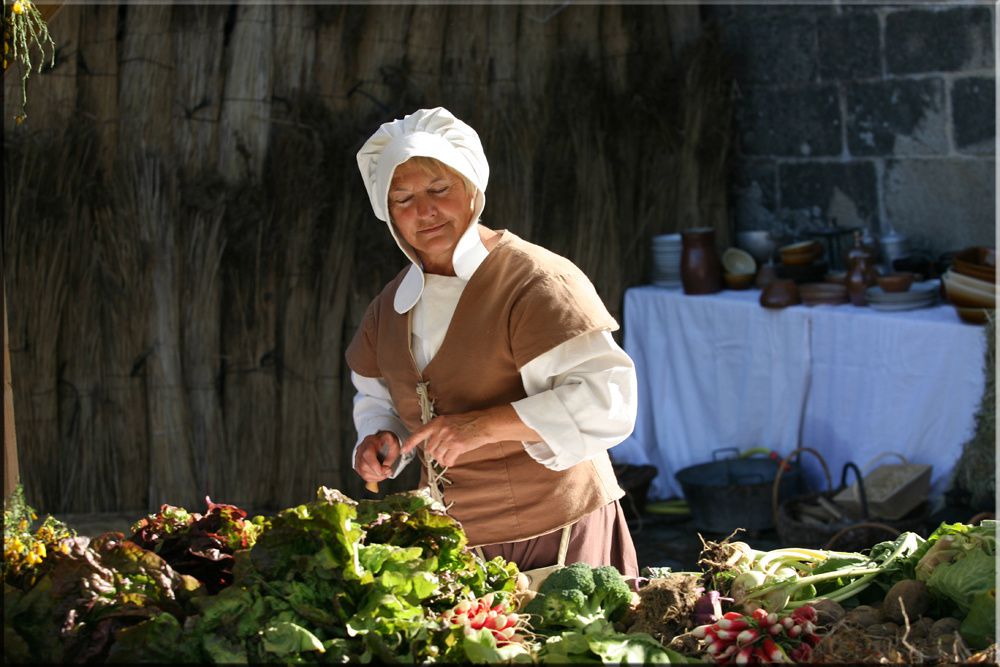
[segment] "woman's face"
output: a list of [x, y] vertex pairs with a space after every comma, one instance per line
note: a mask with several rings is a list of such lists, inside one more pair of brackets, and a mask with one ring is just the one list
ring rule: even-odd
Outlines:
[[409, 160], [396, 168], [390, 185], [388, 199], [390, 216], [401, 236], [415, 249], [427, 272], [453, 274], [452, 255], [456, 245], [470, 223], [473, 210], [473, 192], [468, 192], [461, 177], [442, 166], [438, 169], [428, 169]]

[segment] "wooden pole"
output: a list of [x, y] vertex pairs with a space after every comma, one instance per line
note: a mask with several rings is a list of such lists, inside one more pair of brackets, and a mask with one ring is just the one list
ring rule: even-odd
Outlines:
[[3, 312], [2, 333], [0, 337], [0, 345], [2, 349], [3, 387], [3, 440], [4, 462], [4, 498], [8, 497], [17, 485], [19, 478], [13, 399], [12, 378], [10, 360], [6, 302], [5, 297], [5, 281], [1, 281], [0, 286], [0, 304]]

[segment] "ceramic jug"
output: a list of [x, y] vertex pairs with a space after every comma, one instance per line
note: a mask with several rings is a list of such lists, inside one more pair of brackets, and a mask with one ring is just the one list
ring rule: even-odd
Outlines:
[[845, 282], [850, 302], [856, 306], [867, 306], [867, 298], [866, 291], [868, 287], [874, 284], [877, 277], [877, 272], [874, 265], [875, 259], [872, 253], [864, 246], [860, 232], [856, 231], [854, 237], [854, 246], [847, 252], [847, 272]]
[[713, 228], [699, 227], [682, 231], [681, 278], [684, 293], [693, 295], [715, 293], [723, 290], [722, 266], [715, 245], [715, 232]]

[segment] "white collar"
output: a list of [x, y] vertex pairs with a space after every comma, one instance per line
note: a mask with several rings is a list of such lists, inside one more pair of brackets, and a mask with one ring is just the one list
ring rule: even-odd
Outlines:
[[[476, 216], [457, 243], [453, 254], [452, 261], [456, 276], [467, 282], [485, 259], [488, 255], [488, 251], [482, 242], [478, 228], [478, 216]], [[414, 307], [421, 297], [424, 286], [424, 273], [421, 267], [412, 262], [394, 296], [394, 308], [398, 314], [404, 314]]]

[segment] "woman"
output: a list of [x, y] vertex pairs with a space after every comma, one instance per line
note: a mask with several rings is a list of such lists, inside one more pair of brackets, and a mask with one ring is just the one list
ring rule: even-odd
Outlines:
[[633, 363], [609, 334], [618, 327], [584, 274], [569, 261], [504, 230], [491, 230], [479, 224], [489, 170], [477, 132], [442, 108], [422, 110], [383, 125], [358, 152], [358, 162], [375, 215], [384, 222], [410, 263], [371, 303], [346, 355], [357, 392], [354, 414], [359, 440], [354, 453], [354, 468], [367, 483], [393, 478], [415, 455], [421, 459], [423, 481], [463, 526], [470, 543], [488, 559], [500, 555], [525, 570], [581, 561], [594, 565], [614, 564], [625, 576], [638, 576], [635, 550], [618, 500], [623, 496], [606, 451], [629, 435], [635, 420], [636, 384]]

